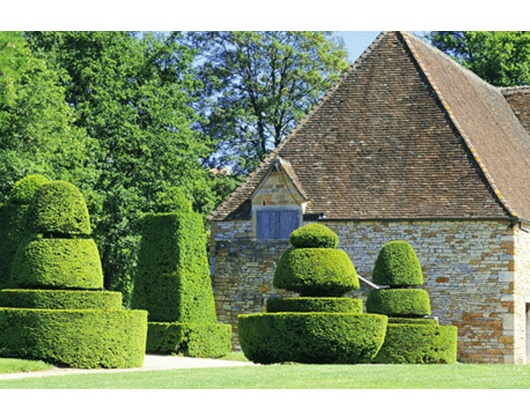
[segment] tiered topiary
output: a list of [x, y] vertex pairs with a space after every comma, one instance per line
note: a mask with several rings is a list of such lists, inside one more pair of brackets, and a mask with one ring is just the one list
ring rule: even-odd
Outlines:
[[366, 303], [367, 312], [387, 315], [389, 319], [385, 341], [373, 363], [456, 363], [457, 329], [453, 326], [440, 326], [435, 318], [429, 318], [431, 311], [428, 291], [414, 288], [423, 284], [423, 276], [420, 263], [412, 246], [407, 241], [393, 241], [386, 244], [381, 250], [377, 258], [373, 272], [372, 282], [387, 288], [373, 289], [369, 292]]
[[217, 358], [231, 351], [231, 325], [217, 323], [214, 298], [211, 283], [203, 223], [200, 215], [192, 211], [190, 203], [182, 197], [183, 202], [177, 212], [149, 215], [144, 220], [137, 272], [132, 295], [132, 307], [146, 309], [149, 313], [147, 348], [147, 353], [164, 354], [176, 354], [192, 357]]
[[249, 360], [260, 363], [296, 362], [303, 363], [338, 363], [351, 364], [371, 361], [383, 343], [387, 320], [387, 316], [362, 314], [362, 303], [360, 299], [342, 297], [344, 293], [359, 288], [359, 283], [354, 266], [345, 252], [337, 249], [338, 237], [332, 230], [320, 224], [309, 224], [294, 231], [289, 238], [293, 247], [284, 252], [278, 263], [273, 280], [274, 287], [298, 292], [302, 297], [288, 298], [272, 298], [267, 300], [267, 313], [239, 315], [238, 319], [239, 339], [243, 352]]
[[97, 247], [90, 237], [91, 229], [88, 212], [83, 196], [75, 186], [63, 181], [45, 183], [38, 190], [28, 212], [27, 223], [32, 234], [21, 243], [12, 265], [9, 287], [0, 291], [0, 356], [43, 360], [57, 365], [81, 368], [120, 368], [141, 367], [144, 359], [147, 327], [147, 312], [123, 310], [121, 293], [103, 291], [103, 275]]
[[51, 181], [43, 175], [28, 175], [15, 183], [10, 192], [8, 201], [0, 207], [0, 289], [6, 286], [9, 280], [12, 264], [19, 244], [28, 234], [26, 219], [28, 209], [39, 187]]

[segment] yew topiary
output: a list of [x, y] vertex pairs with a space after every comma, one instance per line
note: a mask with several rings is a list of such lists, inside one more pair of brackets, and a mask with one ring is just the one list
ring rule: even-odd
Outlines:
[[372, 275], [372, 280], [375, 284], [382, 285], [387, 285], [391, 287], [423, 285], [423, 276], [420, 263], [412, 246], [406, 241], [391, 241], [384, 245], [377, 257]]
[[296, 248], [336, 248], [339, 242], [339, 238], [337, 234], [327, 227], [321, 224], [312, 223], [301, 227], [292, 232], [289, 238], [291, 244]]
[[395, 317], [421, 317], [430, 315], [431, 311], [429, 295], [426, 290], [405, 288], [403, 289], [374, 289], [369, 292], [366, 302], [366, 308], [369, 313], [377, 313]]

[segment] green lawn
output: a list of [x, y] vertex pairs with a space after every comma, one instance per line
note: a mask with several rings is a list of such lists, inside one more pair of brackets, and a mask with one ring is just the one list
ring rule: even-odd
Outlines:
[[26, 372], [47, 370], [53, 367], [41, 361], [35, 361], [15, 359], [5, 358], [0, 358], [0, 374], [22, 372]]
[[456, 364], [458, 365], [307, 365], [287, 364], [280, 365], [193, 369], [166, 371], [134, 372], [110, 372], [91, 374], [57, 376], [0, 381], [0, 388], [77, 389], [314, 389], [517, 389], [530, 389], [530, 366]]

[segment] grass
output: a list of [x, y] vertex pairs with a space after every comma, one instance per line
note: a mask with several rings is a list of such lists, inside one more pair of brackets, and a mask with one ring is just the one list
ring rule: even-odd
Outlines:
[[47, 370], [52, 368], [52, 366], [41, 361], [35, 361], [25, 360], [6, 358], [0, 358], [0, 374], [10, 373], [25, 372], [29, 372]]
[[128, 372], [110, 372], [76, 375], [53, 376], [0, 381], [0, 388], [39, 389], [526, 389], [530, 388], [530, 365], [478, 365], [468, 364], [446, 365], [309, 365], [287, 364], [282, 365], [193, 369], [166, 371]]

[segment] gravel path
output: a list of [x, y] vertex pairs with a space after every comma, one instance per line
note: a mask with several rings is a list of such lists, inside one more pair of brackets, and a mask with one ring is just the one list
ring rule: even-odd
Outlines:
[[144, 363], [141, 368], [119, 369], [84, 369], [62, 368], [55, 368], [45, 371], [18, 373], [0, 374], [0, 380], [25, 378], [32, 377], [40, 377], [56, 375], [75, 374], [84, 374], [114, 372], [164, 370], [180, 369], [222, 367], [245, 366], [253, 366], [253, 362], [230, 361], [226, 360], [208, 359], [192, 358], [176, 356], [145, 355]]

